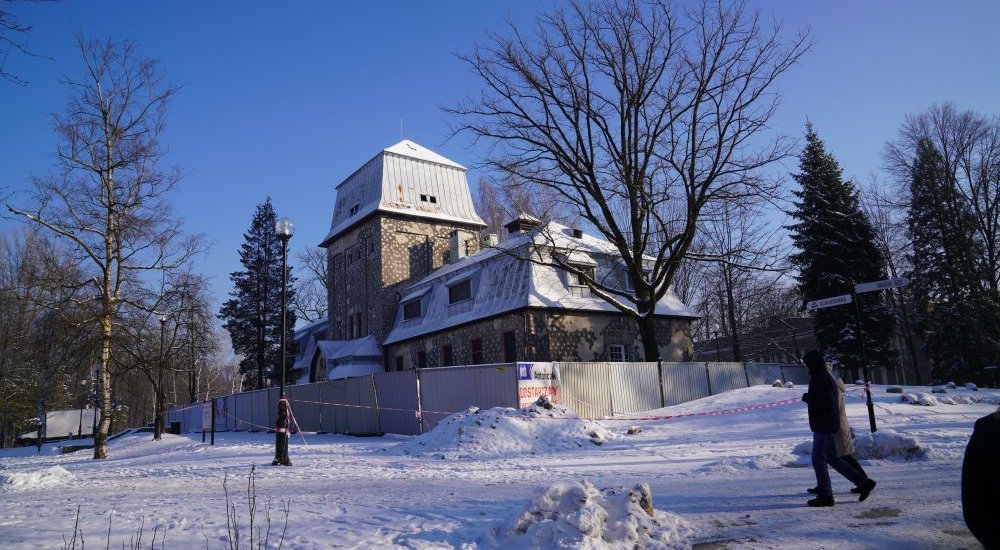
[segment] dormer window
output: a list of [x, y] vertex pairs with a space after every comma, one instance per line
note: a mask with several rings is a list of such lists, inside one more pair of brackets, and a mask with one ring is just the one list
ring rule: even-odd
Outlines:
[[419, 197], [421, 202], [428, 202], [432, 204], [436, 204], [437, 200], [436, 196], [425, 194], [420, 194]]
[[569, 265], [582, 273], [578, 273], [570, 272], [569, 275], [570, 284], [573, 286], [586, 286], [588, 279], [592, 281], [596, 279], [596, 266], [576, 264], [569, 264]]
[[421, 298], [417, 298], [412, 300], [408, 301], [403, 304], [403, 320], [412, 320], [420, 317], [422, 313], [421, 308]]
[[448, 287], [449, 300], [449, 304], [453, 304], [471, 299], [471, 279], [466, 279]]
[[359, 210], [359, 204], [355, 204], [349, 208], [349, 217], [353, 216], [357, 214]]

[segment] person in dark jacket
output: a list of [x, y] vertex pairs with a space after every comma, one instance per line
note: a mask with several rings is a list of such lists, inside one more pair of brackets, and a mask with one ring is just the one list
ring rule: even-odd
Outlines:
[[831, 506], [835, 504], [828, 467], [832, 466], [836, 471], [857, 485], [860, 493], [859, 501], [866, 500], [877, 483], [849, 465], [838, 456], [835, 447], [835, 437], [840, 429], [840, 410], [836, 383], [827, 368], [823, 355], [819, 351], [813, 350], [806, 353], [803, 359], [810, 376], [808, 391], [802, 398], [807, 404], [810, 428], [813, 433], [812, 463], [817, 479], [817, 497], [808, 501], [807, 505], [815, 507]]
[[975, 537], [981, 542], [986, 550], [1000, 550], [1000, 409], [994, 413], [979, 419], [975, 424], [973, 433], [967, 446], [964, 458], [962, 472], [962, 508], [966, 524]]

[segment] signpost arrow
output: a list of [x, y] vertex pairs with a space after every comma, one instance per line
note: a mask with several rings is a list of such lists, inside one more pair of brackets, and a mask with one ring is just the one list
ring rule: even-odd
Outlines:
[[852, 302], [852, 294], [846, 294], [824, 299], [811, 301], [806, 304], [806, 309], [810, 311], [818, 309], [825, 308]]
[[854, 288], [856, 293], [864, 293], [900, 287], [907, 286], [910, 281], [907, 277], [897, 277], [879, 281], [856, 284]]

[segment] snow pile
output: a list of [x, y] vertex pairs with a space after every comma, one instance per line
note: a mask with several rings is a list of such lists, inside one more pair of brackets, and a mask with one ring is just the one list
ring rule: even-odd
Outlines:
[[901, 434], [889, 429], [879, 431], [855, 438], [854, 443], [857, 457], [863, 459], [883, 459], [895, 457], [900, 457], [905, 459], [922, 458], [926, 456], [926, 451], [920, 444], [916, 437]]
[[415, 455], [436, 454], [443, 458], [454, 458], [472, 456], [495, 456], [507, 454], [544, 453], [572, 450], [598, 445], [617, 437], [599, 422], [581, 418], [573, 411], [563, 406], [546, 404], [541, 405], [535, 404], [519, 409], [497, 407], [483, 410], [473, 406], [464, 412], [452, 414], [444, 419], [432, 430], [395, 446], [394, 450], [402, 453]]
[[650, 489], [646, 483], [630, 488], [600, 490], [587, 481], [560, 483], [538, 490], [527, 507], [500, 530], [491, 546], [514, 549], [543, 548], [606, 549], [685, 549], [691, 547], [689, 540], [695, 530], [680, 516], [654, 509]]
[[54, 466], [40, 470], [31, 472], [22, 472], [6, 474], [0, 473], [0, 486], [5, 486], [14, 489], [27, 489], [56, 486], [68, 483], [76, 479], [76, 476], [61, 466]]
[[979, 402], [979, 398], [975, 396], [965, 396], [957, 394], [951, 394], [947, 396], [938, 397], [938, 403], [954, 405], [961, 404], [973, 404]]
[[[917, 438], [901, 434], [889, 429], [884, 429], [877, 432], [853, 438], [856, 457], [860, 459], [883, 459], [895, 457], [900, 457], [905, 459], [922, 458], [927, 456], [927, 450], [921, 446]], [[808, 440], [798, 444], [793, 448], [792, 452], [797, 455], [810, 456], [812, 451], [812, 441]]]

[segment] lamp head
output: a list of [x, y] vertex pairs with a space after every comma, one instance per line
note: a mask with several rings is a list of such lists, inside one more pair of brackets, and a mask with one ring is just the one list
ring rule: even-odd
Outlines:
[[275, 224], [275, 234], [280, 238], [286, 240], [291, 238], [294, 233], [294, 225], [289, 218], [279, 218]]

